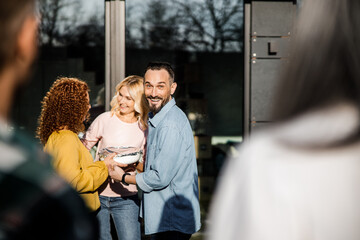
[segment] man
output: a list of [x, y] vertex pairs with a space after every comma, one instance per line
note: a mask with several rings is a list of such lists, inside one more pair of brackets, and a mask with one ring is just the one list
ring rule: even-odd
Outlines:
[[155, 62], [149, 64], [145, 73], [145, 95], [150, 108], [146, 156], [145, 167], [145, 171], [135, 176], [128, 175], [121, 170], [116, 171], [119, 173], [118, 179], [122, 179], [122, 182], [126, 184], [130, 183], [139, 185], [143, 192], [143, 199], [141, 211], [140, 215], [144, 218], [145, 228], [145, 234], [151, 234], [152, 239], [190, 239], [191, 235], [200, 229], [200, 213], [198, 197], [198, 180], [197, 167], [192, 129], [186, 116], [175, 104], [175, 100], [172, 96], [176, 89], [177, 85], [174, 81], [174, 72], [169, 63]]
[[17, 90], [23, 86], [27, 78], [36, 55], [37, 31], [38, 21], [35, 15], [35, 0], [2, 0], [0, 4], [0, 127], [0, 188], [1, 192], [0, 203], [0, 239], [96, 239], [96, 225], [92, 221], [84, 204], [76, 192], [51, 170], [49, 157], [42, 152], [39, 147], [33, 144], [31, 140], [15, 130], [11, 130], [9, 119], [11, 104]]

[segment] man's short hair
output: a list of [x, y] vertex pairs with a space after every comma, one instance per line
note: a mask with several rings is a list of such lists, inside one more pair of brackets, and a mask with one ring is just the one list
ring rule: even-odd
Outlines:
[[27, 16], [32, 13], [35, 14], [35, 0], [1, 0], [0, 3], [0, 58], [0, 71], [2, 71], [6, 64], [11, 61], [14, 56], [14, 48], [16, 43], [15, 39], [18, 34], [23, 23]]
[[149, 70], [161, 70], [163, 69], [167, 71], [169, 75], [169, 80], [171, 85], [175, 80], [175, 74], [173, 69], [170, 63], [166, 62], [161, 62], [155, 61], [157, 62], [149, 62], [146, 68], [145, 73]]

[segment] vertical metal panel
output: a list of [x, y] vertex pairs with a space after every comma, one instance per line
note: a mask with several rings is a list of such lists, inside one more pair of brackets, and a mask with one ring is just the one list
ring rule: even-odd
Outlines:
[[296, 10], [292, 1], [291, 2], [267, 1], [252, 1], [252, 36], [290, 36], [293, 24], [294, 14]]
[[282, 68], [285, 64], [286, 60], [274, 59], [253, 59], [251, 66], [251, 74], [252, 78], [251, 87], [251, 121], [261, 122], [272, 121], [272, 111], [274, 107], [273, 102], [279, 80], [279, 76]]
[[251, 6], [249, 3], [245, 3], [244, 10], [245, 10], [244, 17], [244, 72], [244, 139], [246, 140], [249, 135], [250, 128], [249, 123], [250, 125], [250, 59], [251, 61], [250, 52], [250, 48], [251, 44], [250, 39], [250, 32], [251, 10]]
[[251, 132], [253, 132], [264, 129], [265, 128], [270, 128], [272, 126], [273, 122], [254, 122], [252, 123], [251, 124]]
[[[289, 53], [288, 49], [290, 41], [290, 37], [265, 37], [267, 38], [263, 37], [262, 38], [258, 37], [256, 38], [252, 38], [251, 49], [251, 53], [252, 57], [257, 58], [285, 58], [289, 57]], [[275, 46], [271, 53], [270, 51], [271, 45], [271, 44]]]
[[110, 98], [110, 85], [111, 73], [110, 68], [111, 70], [110, 63], [111, 52], [110, 43], [110, 2], [105, 1], [105, 6], [105, 110], [108, 111], [110, 110], [110, 104], [109, 106]]
[[273, 102], [279, 80], [279, 76], [283, 65], [287, 62], [288, 52], [288, 47], [296, 13], [296, 1], [292, 0], [287, 1], [283, 0], [266, 1], [256, 0], [245, 0], [244, 28], [245, 44], [245, 50], [244, 103], [244, 140], [248, 137], [252, 131], [260, 126], [267, 126], [273, 121], [272, 116]]
[[105, 1], [105, 37], [106, 45], [105, 49], [106, 53], [105, 66], [105, 101], [106, 99], [105, 108], [107, 112], [110, 108], [110, 104], [111, 98], [114, 94], [116, 85], [125, 78], [125, 0], [113, 0], [111, 1]]
[[121, 1], [119, 2], [120, 14], [120, 27], [119, 25], [120, 31], [120, 53], [122, 53], [120, 56], [120, 76], [119, 76], [121, 80], [120, 81], [124, 79], [125, 77], [125, 63], [126, 65], [125, 58], [125, 36], [126, 32], [125, 28], [126, 14], [126, 10], [125, 1]]

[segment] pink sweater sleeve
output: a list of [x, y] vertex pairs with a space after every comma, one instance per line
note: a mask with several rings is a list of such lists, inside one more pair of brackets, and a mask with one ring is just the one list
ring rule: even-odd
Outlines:
[[145, 130], [145, 135], [144, 140], [142, 145], [143, 153], [143, 157], [142, 161], [144, 165], [145, 163], [146, 157], [147, 147], [147, 143], [148, 129]]
[[102, 115], [101, 115], [97, 117], [90, 126], [82, 138], [81, 141], [88, 150], [90, 150], [102, 137], [102, 123], [101, 119]]

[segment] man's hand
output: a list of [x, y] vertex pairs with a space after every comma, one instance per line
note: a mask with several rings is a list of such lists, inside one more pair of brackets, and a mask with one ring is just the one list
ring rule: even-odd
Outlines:
[[112, 179], [116, 181], [121, 182], [123, 176], [125, 172], [123, 169], [117, 166], [115, 166], [113, 170], [109, 170], [109, 174]]

